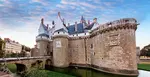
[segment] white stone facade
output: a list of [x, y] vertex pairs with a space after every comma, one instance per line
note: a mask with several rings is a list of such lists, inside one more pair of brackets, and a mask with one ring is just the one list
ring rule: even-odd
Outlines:
[[20, 53], [22, 49], [22, 45], [17, 42], [13, 41], [9, 39], [5, 39], [7, 38], [4, 39], [6, 43], [5, 44], [5, 52], [9, 54], [10, 53]]

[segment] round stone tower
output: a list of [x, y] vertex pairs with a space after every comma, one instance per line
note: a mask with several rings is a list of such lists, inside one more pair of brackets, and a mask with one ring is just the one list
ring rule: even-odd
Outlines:
[[36, 40], [38, 51], [38, 55], [36, 56], [43, 56], [47, 55], [48, 47], [49, 38], [48, 31], [48, 27], [45, 26], [43, 22], [44, 20], [45, 19], [41, 19], [41, 24], [39, 30], [39, 34], [36, 38]]
[[54, 32], [52, 39], [53, 39], [53, 65], [56, 67], [68, 67], [69, 66], [68, 55], [68, 34], [63, 28], [61, 29], [60, 29]]

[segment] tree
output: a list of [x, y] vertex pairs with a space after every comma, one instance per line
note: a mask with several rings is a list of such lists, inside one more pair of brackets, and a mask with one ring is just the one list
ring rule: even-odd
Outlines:
[[5, 52], [4, 49], [5, 43], [0, 37], [0, 56], [1, 58], [4, 57]]
[[146, 46], [141, 50], [140, 56], [145, 56], [150, 57], [150, 44]]
[[26, 52], [25, 51], [21, 51], [18, 55], [20, 57], [25, 57], [26, 56]]
[[3, 58], [5, 53], [4, 50], [0, 50], [0, 58]]

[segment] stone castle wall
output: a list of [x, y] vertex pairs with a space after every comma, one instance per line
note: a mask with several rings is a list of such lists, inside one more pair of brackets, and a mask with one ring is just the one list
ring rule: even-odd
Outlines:
[[43, 37], [38, 37], [38, 39], [36, 39], [37, 45], [38, 51], [37, 49], [38, 53], [38, 56], [43, 56], [47, 55], [48, 48], [49, 42], [47, 38]]
[[86, 57], [85, 59], [86, 55], [85, 46], [85, 41], [86, 43], [85, 39], [73, 39], [69, 40], [69, 45], [68, 49], [69, 47], [70, 59], [70, 63], [84, 64], [86, 64]]
[[68, 37], [66, 36], [54, 36], [53, 39], [54, 39], [53, 42], [53, 65], [56, 67], [68, 67], [69, 65], [69, 61], [68, 58], [69, 60], [68, 54], [69, 56], [68, 49]]
[[137, 74], [137, 70], [136, 55], [136, 49], [135, 36], [135, 32], [137, 25], [136, 20], [134, 19], [121, 19], [123, 20], [119, 20], [112, 22], [111, 22], [101, 25], [96, 29], [92, 31], [90, 36], [82, 37], [71, 37], [69, 40], [69, 45], [70, 61], [71, 65], [81, 65], [86, 66], [84, 65], [89, 65], [99, 70], [115, 73]]
[[[101, 25], [97, 28], [91, 31], [89, 36], [80, 36], [70, 37], [66, 36], [66, 34], [61, 35], [53, 36], [53, 41], [49, 42], [49, 46], [48, 54], [52, 55], [52, 61], [54, 66], [59, 67], [75, 66], [79, 66], [88, 67], [101, 71], [106, 72], [118, 74], [129, 75], [138, 75], [136, 57], [136, 50], [135, 35], [135, 31], [138, 25], [135, 19], [131, 18], [125, 18], [127, 19], [122, 19], [115, 21], [106, 23], [106, 24]], [[46, 46], [47, 45], [46, 41], [40, 41], [40, 49], [41, 54], [44, 52], [41, 52], [45, 49], [47, 49]]]

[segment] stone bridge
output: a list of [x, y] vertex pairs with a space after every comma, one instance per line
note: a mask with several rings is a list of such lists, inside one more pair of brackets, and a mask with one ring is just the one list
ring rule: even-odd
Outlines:
[[50, 65], [51, 63], [50, 57], [51, 58], [50, 56], [40, 56], [38, 57], [25, 57], [11, 58], [0, 58], [0, 63], [6, 65], [4, 64], [11, 63], [16, 64], [17, 70], [17, 72], [21, 72], [29, 70], [29, 68], [34, 67], [41, 68], [45, 68], [45, 65]]

